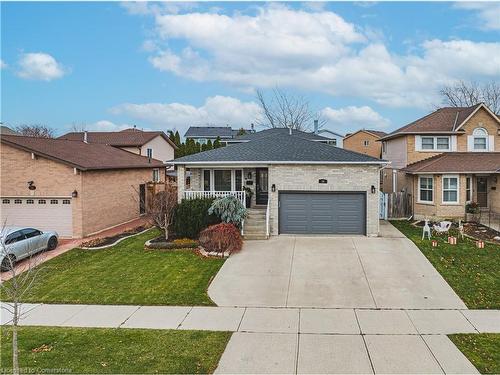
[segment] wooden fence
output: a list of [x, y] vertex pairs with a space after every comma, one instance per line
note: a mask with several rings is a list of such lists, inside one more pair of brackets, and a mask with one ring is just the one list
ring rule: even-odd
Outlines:
[[396, 219], [409, 218], [413, 214], [412, 209], [412, 198], [411, 194], [404, 192], [395, 192], [393, 193], [380, 193], [380, 213], [379, 217], [386, 220], [389, 219]]

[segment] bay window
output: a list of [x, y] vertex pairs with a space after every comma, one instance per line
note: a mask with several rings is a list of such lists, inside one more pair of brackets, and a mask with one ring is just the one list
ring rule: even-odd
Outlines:
[[447, 176], [443, 175], [442, 188], [442, 198], [443, 203], [459, 203], [458, 195], [459, 196], [458, 190], [459, 186], [458, 176]]
[[420, 176], [419, 179], [419, 190], [418, 201], [421, 202], [428, 203], [432, 203], [433, 201], [433, 176]]

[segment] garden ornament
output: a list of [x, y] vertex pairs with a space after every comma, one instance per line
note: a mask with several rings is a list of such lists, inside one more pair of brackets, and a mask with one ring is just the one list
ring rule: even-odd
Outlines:
[[422, 240], [424, 239], [427, 234], [428, 239], [431, 239], [431, 229], [429, 225], [429, 221], [427, 220], [425, 220], [425, 223], [423, 229]]

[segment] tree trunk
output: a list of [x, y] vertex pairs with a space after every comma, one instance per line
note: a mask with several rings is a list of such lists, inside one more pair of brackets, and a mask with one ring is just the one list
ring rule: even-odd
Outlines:
[[165, 235], [165, 240], [168, 241], [168, 235], [169, 237], [168, 231], [168, 227], [167, 216], [165, 213], [165, 222], [164, 220], [165, 225], [164, 229]]
[[19, 312], [18, 309], [18, 303], [14, 301], [14, 312], [13, 316], [12, 335], [12, 366], [12, 371], [14, 375], [18, 375], [20, 372], [19, 373], [18, 352], [18, 345], [17, 328]]

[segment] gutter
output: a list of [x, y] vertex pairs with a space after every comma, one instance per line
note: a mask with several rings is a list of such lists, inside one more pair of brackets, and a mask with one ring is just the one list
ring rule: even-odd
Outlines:
[[177, 161], [173, 160], [166, 162], [173, 165], [230, 165], [249, 164], [253, 165], [256, 164], [269, 165], [280, 164], [291, 165], [295, 164], [302, 165], [354, 165], [362, 165], [366, 164], [379, 165], [386, 165], [391, 163], [385, 160], [375, 161], [219, 161]]

